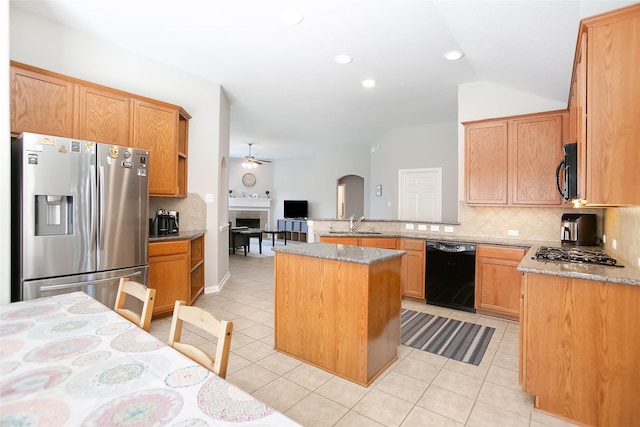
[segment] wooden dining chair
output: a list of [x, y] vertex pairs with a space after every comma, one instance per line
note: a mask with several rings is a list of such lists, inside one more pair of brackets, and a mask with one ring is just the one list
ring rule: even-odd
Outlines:
[[[176, 301], [174, 307], [173, 316], [168, 344], [185, 355], [221, 377], [225, 379], [227, 370], [233, 326], [232, 322], [217, 319], [214, 315], [200, 308], [186, 305], [185, 301]], [[217, 343], [214, 358], [206, 352], [195, 346], [181, 341], [181, 334], [184, 321], [212, 334], [217, 337]]]
[[[156, 291], [156, 289], [149, 288], [143, 284], [125, 278], [121, 278], [119, 284], [114, 311], [137, 325], [148, 332], [151, 321]], [[125, 301], [129, 295], [143, 302], [141, 313], [138, 313], [128, 308], [125, 308]]]

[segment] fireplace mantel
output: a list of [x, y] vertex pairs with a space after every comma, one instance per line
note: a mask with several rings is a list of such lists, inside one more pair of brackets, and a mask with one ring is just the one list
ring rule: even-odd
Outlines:
[[236, 198], [230, 197], [229, 200], [229, 206], [228, 204], [230, 210], [254, 210], [269, 209], [271, 204], [272, 199], [262, 198]]

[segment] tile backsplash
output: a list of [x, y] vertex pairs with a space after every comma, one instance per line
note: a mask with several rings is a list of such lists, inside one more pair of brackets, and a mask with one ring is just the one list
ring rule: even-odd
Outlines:
[[561, 217], [563, 213], [592, 213], [597, 215], [597, 223], [598, 237], [602, 236], [604, 211], [600, 208], [576, 209], [569, 206], [554, 208], [509, 207], [489, 206], [477, 207], [467, 205], [462, 201], [459, 208], [459, 221], [460, 225], [456, 227], [456, 232], [462, 235], [501, 238], [509, 237], [509, 230], [517, 230], [519, 240], [560, 241], [560, 231]]
[[[640, 207], [636, 206], [634, 207], [627, 207], [607, 208], [605, 215], [604, 228], [606, 236], [605, 250], [614, 257], [623, 259], [628, 264], [637, 268], [640, 255]], [[616, 239], [616, 249], [613, 249], [613, 240]]]
[[205, 230], [207, 226], [206, 213], [207, 205], [198, 193], [188, 193], [187, 198], [153, 197], [149, 197], [149, 217], [153, 218], [158, 209], [175, 210], [179, 212], [180, 218], [179, 226], [181, 230]]

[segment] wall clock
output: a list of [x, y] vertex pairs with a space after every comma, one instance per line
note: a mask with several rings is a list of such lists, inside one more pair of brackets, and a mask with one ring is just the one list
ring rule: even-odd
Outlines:
[[256, 177], [251, 173], [245, 173], [242, 177], [242, 183], [246, 186], [250, 187], [254, 185], [256, 182]]

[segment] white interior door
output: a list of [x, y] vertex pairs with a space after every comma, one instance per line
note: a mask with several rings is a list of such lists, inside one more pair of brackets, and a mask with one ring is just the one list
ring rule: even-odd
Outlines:
[[437, 222], [441, 221], [442, 211], [442, 168], [426, 168], [424, 169], [403, 169], [399, 170], [399, 206], [398, 219], [403, 220], [430, 221]]

